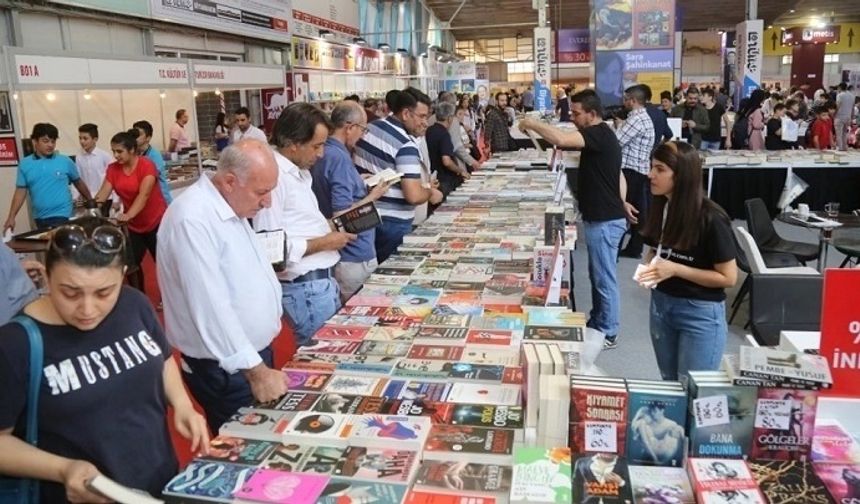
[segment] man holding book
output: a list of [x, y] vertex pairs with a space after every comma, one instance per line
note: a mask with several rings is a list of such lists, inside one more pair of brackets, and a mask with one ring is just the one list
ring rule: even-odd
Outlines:
[[298, 345], [307, 345], [314, 334], [340, 307], [339, 289], [334, 277], [335, 266], [340, 260], [339, 251], [356, 238], [355, 234], [333, 231], [329, 222], [322, 213], [311, 186], [313, 181], [310, 170], [323, 155], [330, 124], [327, 115], [316, 106], [306, 103], [293, 103], [284, 110], [274, 126], [272, 136], [279, 173], [277, 185], [273, 191], [271, 207], [260, 211], [254, 219], [254, 229], [259, 230], [284, 230], [287, 235], [286, 269], [278, 274], [282, 289], [282, 303], [287, 320], [293, 331]]
[[[341, 215], [355, 208], [377, 201], [389, 189], [389, 183], [383, 182], [376, 185], [369, 191], [365, 181], [358, 173], [353, 163], [351, 153], [367, 129], [366, 112], [357, 102], [346, 100], [337, 104], [332, 111], [330, 117], [333, 129], [325, 143], [323, 157], [318, 160], [310, 172], [313, 178], [313, 189], [318, 201], [321, 212], [328, 219]], [[341, 300], [345, 301], [359, 289], [378, 265], [374, 246], [375, 227], [357, 234], [357, 238], [340, 250], [341, 260], [335, 267], [335, 277], [341, 289]], [[327, 201], [329, 205], [324, 205], [322, 201]]]

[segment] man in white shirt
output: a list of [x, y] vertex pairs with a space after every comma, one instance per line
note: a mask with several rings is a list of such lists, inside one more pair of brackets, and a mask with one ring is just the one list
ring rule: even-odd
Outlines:
[[185, 127], [189, 120], [188, 112], [184, 109], [178, 109], [175, 114], [176, 122], [170, 127], [169, 134], [169, 141], [168, 152], [178, 152], [191, 146], [190, 140], [186, 132]]
[[220, 155], [216, 172], [213, 176], [203, 175], [170, 206], [161, 223], [158, 235], [158, 278], [162, 291], [166, 331], [169, 342], [182, 353], [183, 377], [195, 398], [205, 411], [210, 428], [215, 432], [240, 407], [251, 405], [254, 401], [267, 402], [282, 396], [287, 390], [282, 372], [273, 368], [271, 343], [281, 330], [281, 289], [272, 267], [247, 220], [271, 204], [271, 193], [278, 183], [278, 169], [269, 146], [256, 140], [246, 140], [228, 147]]
[[[87, 123], [80, 126], [78, 130], [81, 149], [75, 157], [75, 163], [81, 178], [93, 195], [98, 193], [104, 179], [107, 166], [114, 161], [113, 155], [101, 149], [96, 146], [99, 136], [97, 124]], [[74, 190], [73, 197], [77, 198], [78, 194]]]
[[259, 140], [268, 144], [268, 140], [264, 132], [259, 128], [253, 125], [250, 121], [250, 110], [246, 107], [239, 107], [234, 114], [234, 122], [236, 127], [231, 136], [231, 142], [235, 143], [243, 139], [251, 138]]
[[353, 234], [332, 231], [331, 225], [322, 214], [312, 188], [313, 179], [310, 170], [323, 155], [330, 124], [324, 112], [317, 107], [307, 103], [294, 103], [285, 108], [274, 126], [272, 137], [279, 174], [278, 184], [272, 194], [272, 207], [262, 211], [254, 218], [255, 230], [284, 230], [287, 235], [286, 270], [278, 274], [281, 283], [283, 309], [299, 346], [308, 344], [314, 334], [340, 307], [339, 289], [334, 276], [334, 268], [341, 258], [338, 251], [357, 237]]
[[837, 109], [834, 120], [834, 124], [836, 135], [836, 143], [838, 150], [845, 151], [847, 148], [848, 133], [852, 122], [852, 118], [854, 111], [855, 97], [852, 92], [848, 91], [847, 83], [843, 82], [838, 85], [839, 91], [836, 98]]

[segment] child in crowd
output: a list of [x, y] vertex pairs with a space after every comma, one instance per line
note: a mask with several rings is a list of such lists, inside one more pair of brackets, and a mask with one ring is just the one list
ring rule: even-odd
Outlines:
[[[113, 160], [111, 154], [97, 146], [99, 135], [97, 124], [88, 123], [81, 125], [78, 129], [78, 138], [82, 150], [75, 157], [75, 164], [78, 170], [80, 176], [88, 188], [91, 194], [96, 194], [101, 187], [107, 167]], [[76, 199], [80, 195], [74, 190], [74, 196]]]
[[816, 118], [811, 126], [810, 143], [810, 148], [814, 148], [820, 150], [825, 150], [832, 149], [833, 131], [833, 122], [830, 115], [830, 111], [827, 106], [823, 106], [819, 110]]
[[786, 148], [785, 144], [782, 139], [782, 120], [785, 115], [785, 105], [781, 103], [777, 103], [773, 108], [771, 117], [768, 121], [766, 127], [766, 133], [765, 146], [767, 150], [782, 150]]

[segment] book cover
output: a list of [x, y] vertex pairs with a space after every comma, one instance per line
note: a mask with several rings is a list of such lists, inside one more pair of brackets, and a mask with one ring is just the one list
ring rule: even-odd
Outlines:
[[351, 446], [345, 452], [335, 468], [334, 475], [347, 478], [371, 481], [379, 481], [403, 484], [410, 484], [419, 462], [418, 452], [398, 449], [374, 448]]
[[335, 369], [346, 374], [355, 373], [365, 374], [386, 375], [391, 373], [398, 359], [397, 357], [389, 356], [363, 355], [353, 355], [349, 356], [344, 356], [339, 358]]
[[298, 472], [330, 475], [334, 473], [337, 465], [346, 451], [346, 447], [316, 446], [306, 456], [299, 467]]
[[288, 415], [284, 413], [270, 410], [260, 410], [252, 408], [241, 408], [219, 428], [219, 435], [270, 441], [280, 441], [283, 433], [287, 428], [289, 421]]
[[223, 462], [245, 465], [256, 466], [260, 465], [269, 455], [274, 449], [277, 443], [270, 441], [255, 440], [228, 436], [218, 436], [210, 440], [208, 454], [199, 456], [200, 460]]
[[519, 405], [521, 387], [512, 385], [461, 382], [453, 384], [445, 402], [486, 405], [494, 405], [515, 406]]
[[506, 348], [500, 347], [496, 348], [478, 347], [466, 346], [460, 358], [461, 361], [475, 364], [492, 365], [496, 365], [508, 367], [520, 366], [520, 356], [518, 348], [510, 347]]
[[473, 404], [457, 404], [453, 406], [453, 412], [449, 423], [455, 425], [461, 425], [481, 427], [517, 429], [524, 428], [524, 417], [522, 407], [518, 406], [485, 405]]
[[[329, 319], [328, 324], [339, 327], [364, 327], [368, 328], [374, 326], [378, 320], [378, 315], [371, 316], [365, 315], [354, 315], [339, 313]], [[358, 308], [378, 308], [376, 307], [357, 306], [353, 307], [345, 307], [345, 309]]]
[[771, 389], [761, 388], [758, 392], [751, 456], [753, 459], [774, 460], [805, 460], [810, 456], [817, 406], [817, 391], [805, 390]]
[[848, 433], [838, 421], [829, 419], [818, 419], [814, 432], [811, 457], [813, 461], [820, 462], [845, 463], [860, 463], [860, 447], [852, 435]]
[[470, 316], [466, 315], [432, 315], [432, 314], [425, 318], [422, 324], [423, 327], [461, 328], [465, 328], [469, 326]]
[[761, 347], [741, 346], [738, 364], [738, 369], [741, 376], [801, 384], [819, 385], [826, 388], [832, 385], [832, 378], [827, 360], [823, 356], [797, 353]]
[[450, 494], [446, 494], [434, 491], [410, 490], [402, 504], [497, 504], [496, 498], [487, 496], [463, 496]]
[[324, 354], [330, 354], [347, 355], [355, 353], [361, 344], [361, 341], [339, 340], [314, 340], [312, 339], [308, 345], [300, 347], [297, 351], [299, 353]]
[[479, 292], [483, 291], [485, 284], [484, 282], [467, 281], [455, 280], [448, 280], [445, 284], [444, 288], [446, 292], [451, 291], [468, 291]]
[[381, 223], [381, 218], [373, 202], [369, 202], [365, 204], [352, 209], [344, 213], [332, 218], [332, 223], [338, 231], [356, 234], [375, 228]]
[[436, 345], [413, 344], [406, 356], [409, 359], [440, 360], [445, 361], [457, 361], [462, 354], [463, 348], [458, 346], [444, 345]]
[[387, 398], [379, 397], [352, 395], [348, 395], [333, 393], [328, 393], [322, 395], [312, 409], [314, 411], [324, 413], [353, 414], [365, 414], [382, 413], [386, 407]]
[[411, 346], [411, 342], [390, 342], [368, 341], [364, 341], [356, 353], [359, 355], [372, 355], [396, 357], [401, 357], [406, 356]]
[[474, 318], [482, 315], [484, 310], [480, 304], [471, 305], [469, 304], [438, 304], [432, 308], [431, 314], [439, 316], [454, 315], [466, 315]]
[[464, 340], [467, 334], [467, 328], [462, 328], [458, 327], [454, 328], [421, 326], [417, 331], [415, 338], [420, 338], [429, 340], [434, 339], [443, 340], [460, 341]]
[[298, 412], [283, 432], [284, 443], [300, 443], [335, 446], [345, 446], [349, 433], [348, 415], [312, 412]]
[[408, 486], [399, 484], [358, 480], [341, 478], [332, 478], [319, 499], [317, 504], [342, 504], [361, 503], [384, 504], [401, 504], [406, 494]]
[[697, 504], [686, 470], [682, 468], [651, 466], [630, 466], [629, 471], [633, 496], [635, 503], [674, 504]]
[[441, 360], [423, 360], [406, 358], [398, 362], [392, 373], [392, 377], [405, 378], [430, 379], [445, 379], [449, 377], [449, 372], [447, 366], [448, 362]]
[[195, 499], [219, 501], [228, 501], [232, 499], [234, 493], [244, 485], [245, 481], [253, 475], [256, 469], [249, 466], [216, 462], [192, 460], [185, 469], [169, 481], [163, 491], [165, 496], [180, 499]]
[[456, 425], [433, 425], [424, 446], [424, 456], [426, 460], [433, 453], [437, 453], [432, 458], [445, 458], [445, 454], [439, 452], [452, 452], [472, 457], [489, 455], [506, 456], [511, 455], [514, 441], [514, 431], [505, 429], [495, 429]]
[[814, 463], [814, 472], [823, 483], [834, 502], [838, 504], [855, 504], [860, 501], [860, 468], [860, 464], [818, 463]]
[[615, 454], [597, 453], [577, 458], [574, 464], [572, 485], [573, 497], [572, 504], [591, 504], [595, 503], [610, 504], [633, 504], [628, 467], [625, 459]]
[[310, 474], [290, 473], [264, 469], [260, 469], [254, 473], [234, 495], [235, 499], [243, 499], [258, 502], [267, 503], [312, 504], [316, 502], [329, 480], [328, 476]]
[[525, 322], [526, 318], [525, 314], [519, 313], [504, 313], [490, 314], [486, 313], [477, 319], [472, 321], [471, 327], [477, 329], [497, 329], [522, 331], [525, 327]]
[[797, 461], [751, 461], [748, 465], [761, 491], [770, 504], [788, 504], [793, 503], [816, 504], [830, 504], [831, 500], [824, 484], [815, 474], [811, 462]]
[[426, 382], [410, 380], [390, 380], [383, 393], [383, 397], [394, 399], [399, 399], [420, 400], [430, 402], [444, 402], [451, 388], [451, 383]]
[[432, 490], [461, 494], [480, 494], [495, 493], [507, 495], [511, 489], [512, 467], [503, 465], [445, 461], [424, 461], [419, 468], [415, 480], [415, 489]]
[[349, 327], [333, 325], [325, 325], [312, 336], [315, 340], [334, 340], [357, 341], [363, 340], [368, 330], [366, 327]]
[[526, 325], [524, 332], [524, 340], [553, 341], [580, 342], [584, 341], [584, 332], [583, 327], [565, 326], [544, 326]]
[[314, 393], [290, 391], [281, 398], [271, 409], [288, 412], [305, 411], [312, 409], [314, 405], [319, 398], [319, 394]]
[[520, 447], [514, 450], [514, 460], [510, 498], [510, 504], [531, 503], [569, 504], [572, 500], [572, 472], [571, 453], [569, 448]]
[[743, 489], [721, 490], [706, 491], [698, 492], [697, 494], [700, 504], [732, 504], [742, 502], [746, 504], [768, 504], [768, 502], [757, 488], [747, 488]]
[[365, 415], [352, 417], [353, 428], [348, 439], [349, 444], [354, 446], [375, 447], [398, 446], [412, 450], [419, 451], [431, 427], [431, 422], [429, 418], [420, 416], [373, 415]]
[[290, 472], [295, 472], [299, 470], [315, 448], [309, 445], [291, 444], [278, 443], [276, 447], [272, 450], [260, 465], [261, 468]]
[[628, 412], [628, 393], [625, 387], [614, 388], [572, 384], [571, 391], [570, 422], [599, 421], [626, 423]]
[[515, 383], [515, 376], [511, 376], [510, 368], [501, 365], [477, 364], [469, 362], [445, 362], [445, 368], [451, 378], [464, 381], [482, 381], [498, 383]]
[[509, 330], [490, 330], [472, 329], [468, 331], [466, 338], [466, 343], [470, 345], [480, 345], [492, 347], [508, 347], [515, 341], [514, 332]]
[[[691, 453], [693, 457], [742, 458], [750, 454], [757, 396], [757, 389], [753, 387], [726, 385], [716, 386], [699, 386], [697, 392], [698, 397], [692, 398], [689, 436], [691, 444]], [[724, 396], [728, 416], [720, 423], [699, 425], [695, 412], [696, 405], [703, 404], [696, 399], [715, 398]]]
[[333, 374], [309, 371], [287, 370], [285, 372], [288, 389], [295, 392], [314, 392], [318, 393], [323, 390], [331, 378]]
[[325, 387], [324, 392], [330, 394], [360, 395], [363, 396], [378, 396], [382, 391], [388, 379], [383, 378], [352, 375], [334, 375]]
[[[348, 305], [341, 308], [337, 313], [337, 315], [341, 315], [361, 317], [377, 317], [386, 311], [387, 307], [385, 306], [359, 305]], [[368, 325], [374, 325], [372, 323]]]
[[578, 327], [583, 328], [587, 319], [583, 313], [574, 312], [566, 308], [544, 307], [534, 307], [528, 309], [528, 326], [535, 326], [568, 327]]
[[383, 341], [387, 342], [392, 341], [412, 341], [418, 332], [418, 328], [406, 328], [394, 326], [377, 326], [370, 328], [364, 338], [367, 341]]
[[712, 491], [727, 491], [757, 488], [757, 485], [751, 473], [747, 464], [744, 460], [736, 459], [688, 458], [687, 469], [695, 492]]
[[668, 392], [662, 393], [658, 391], [648, 392], [643, 390], [629, 390], [628, 427], [626, 457], [632, 465], [648, 465], [652, 464], [664, 466], [680, 467], [683, 461], [685, 446], [685, 428], [687, 413], [687, 395], [683, 392], [675, 394]]
[[292, 360], [284, 364], [281, 370], [306, 371], [311, 371], [321, 373], [333, 373], [336, 368], [334, 361], [338, 358], [332, 354], [318, 354], [298, 353], [294, 355]]

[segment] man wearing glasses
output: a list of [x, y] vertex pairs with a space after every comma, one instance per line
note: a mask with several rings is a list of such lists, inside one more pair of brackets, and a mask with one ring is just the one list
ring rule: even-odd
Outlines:
[[388, 189], [377, 205], [383, 222], [376, 230], [375, 244], [377, 259], [380, 263], [389, 257], [403, 241], [403, 237], [411, 231], [415, 213], [415, 206], [428, 202], [438, 205], [443, 199], [442, 193], [428, 182], [422, 182], [422, 163], [416, 138], [424, 135], [427, 130], [431, 101], [427, 94], [410, 87], [391, 96], [392, 114], [384, 119], [375, 121], [368, 126], [367, 133], [357, 142], [354, 160], [361, 171], [375, 175], [389, 167], [403, 177]]
[[[337, 104], [331, 112], [332, 131], [325, 143], [323, 157], [319, 159], [310, 171], [313, 178], [312, 187], [322, 213], [328, 220], [364, 204], [377, 201], [389, 189], [389, 184], [383, 182], [369, 190], [353, 163], [351, 153], [367, 129], [366, 112], [361, 105], [353, 101], [346, 100]], [[340, 250], [341, 260], [335, 267], [335, 277], [340, 287], [342, 302], [350, 298], [362, 285], [378, 265], [374, 246], [375, 228], [357, 234], [357, 238]]]

